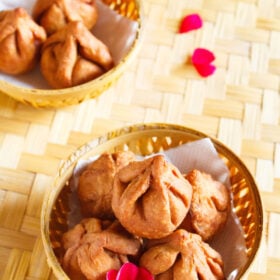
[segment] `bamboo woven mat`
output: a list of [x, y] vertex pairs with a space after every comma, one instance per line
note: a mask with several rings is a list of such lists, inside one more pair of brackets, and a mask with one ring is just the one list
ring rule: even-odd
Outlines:
[[[264, 209], [264, 238], [248, 279], [280, 279], [280, 243], [278, 238], [280, 233], [280, 115], [279, 81], [280, 67], [280, 0], [209, 0], [205, 1], [159, 0], [144, 0], [144, 11], [146, 15], [144, 41], [138, 57], [116, 84], [96, 99], [87, 101], [79, 105], [58, 109], [36, 109], [19, 103], [4, 94], [0, 94], [0, 277], [4, 280], [32, 280], [55, 279], [46, 262], [40, 235], [40, 211], [45, 191], [50, 186], [60, 161], [64, 159], [79, 146], [92, 138], [114, 129], [130, 124], [144, 122], [164, 122], [180, 124], [202, 131], [219, 139], [237, 153], [243, 160], [255, 177], [261, 193]], [[206, 79], [200, 78], [189, 61], [189, 57], [196, 47], [205, 47], [215, 52], [217, 70], [214, 75]], [[183, 16], [197, 11], [204, 18], [204, 25], [202, 29], [185, 34], [177, 34], [179, 23]]]

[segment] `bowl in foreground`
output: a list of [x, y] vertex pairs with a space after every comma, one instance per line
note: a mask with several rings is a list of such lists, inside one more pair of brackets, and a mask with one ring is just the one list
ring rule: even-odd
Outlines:
[[247, 259], [246, 263], [239, 269], [237, 274], [233, 279], [240, 279], [247, 273], [258, 250], [261, 241], [263, 217], [261, 202], [257, 186], [251, 174], [241, 160], [231, 151], [224, 145], [217, 140], [210, 137], [198, 131], [181, 126], [168, 124], [153, 124], [140, 124], [122, 128], [95, 139], [84, 145], [71, 155], [68, 160], [64, 161], [60, 169], [52, 187], [43, 204], [41, 220], [41, 230], [44, 246], [49, 264], [59, 279], [69, 279], [62, 269], [56, 256], [61, 248], [61, 235], [68, 230], [68, 215], [71, 210], [71, 205], [68, 200], [68, 196], [71, 191], [69, 185], [70, 180], [75, 166], [79, 160], [99, 155], [105, 152], [114, 152], [122, 150], [131, 150], [137, 155], [145, 156], [175, 147], [191, 142], [205, 138], [210, 138], [220, 156], [228, 168], [230, 175], [231, 190], [234, 210], [243, 228]]

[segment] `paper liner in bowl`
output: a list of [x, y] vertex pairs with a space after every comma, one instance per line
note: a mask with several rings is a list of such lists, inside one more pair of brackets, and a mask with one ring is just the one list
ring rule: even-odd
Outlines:
[[[219, 241], [214, 241], [211, 245], [219, 250], [223, 249], [222, 253], [225, 260], [225, 269], [228, 280], [241, 279], [248, 270], [257, 252], [261, 241], [263, 217], [261, 202], [257, 186], [252, 176], [244, 164], [236, 155], [220, 142], [198, 131], [181, 126], [168, 124], [139, 124], [111, 132], [84, 145], [62, 164], [59, 173], [49, 194], [44, 201], [41, 223], [43, 241], [49, 263], [58, 279], [69, 279], [61, 267], [58, 260], [61, 250], [61, 235], [69, 229], [69, 216], [78, 210], [73, 202], [73, 189], [72, 185], [73, 174], [78, 162], [85, 161], [92, 157], [95, 157], [105, 152], [113, 152], [121, 150], [130, 150], [140, 156], [146, 156], [161, 152], [166, 151], [171, 161], [175, 151], [169, 150], [187, 143], [190, 145], [201, 145], [198, 150], [205, 145], [204, 141], [209, 141], [213, 148], [213, 153], [217, 153], [220, 161], [215, 161], [217, 178], [227, 184], [231, 191], [232, 199], [232, 218], [228, 220], [227, 229], [221, 233]], [[234, 259], [229, 258], [232, 250], [236, 250]], [[240, 229], [234, 225], [236, 218], [241, 226]], [[235, 229], [235, 233], [230, 230]], [[172, 151], [171, 155], [168, 150]], [[225, 176], [226, 172], [229, 176]]]

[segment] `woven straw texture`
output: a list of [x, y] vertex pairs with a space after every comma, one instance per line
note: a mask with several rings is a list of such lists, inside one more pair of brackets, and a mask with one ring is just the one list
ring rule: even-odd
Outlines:
[[[260, 191], [264, 209], [264, 233], [259, 252], [248, 276], [248, 280], [280, 279], [280, 243], [278, 239], [280, 232], [280, 87], [280, 2], [276, 0], [221, 0], [193, 1], [171, 0], [144, 0], [145, 30], [142, 47], [137, 58], [114, 85], [97, 98], [86, 101], [78, 105], [57, 109], [37, 109], [22, 104], [3, 94], [0, 94], [0, 279], [7, 280], [52, 280], [56, 279], [47, 264], [40, 235], [40, 212], [45, 192], [49, 189], [61, 160], [66, 159], [75, 149], [94, 137], [123, 126], [143, 122], [160, 122], [175, 123], [193, 128], [217, 138], [239, 155], [254, 176]], [[205, 47], [215, 52], [217, 70], [214, 75], [206, 79], [200, 78], [189, 61], [193, 50], [198, 47]], [[177, 34], [179, 24], [183, 16], [197, 11], [204, 19], [204, 28], [185, 34]]]

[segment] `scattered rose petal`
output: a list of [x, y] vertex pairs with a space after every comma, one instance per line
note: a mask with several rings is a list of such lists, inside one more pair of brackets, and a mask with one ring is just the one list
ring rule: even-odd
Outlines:
[[216, 67], [213, 65], [196, 65], [196, 68], [199, 74], [203, 77], [207, 77], [215, 73]]
[[124, 264], [123, 264], [118, 273], [116, 280], [136, 280], [138, 272], [138, 267], [135, 265], [131, 263], [126, 263]]
[[113, 269], [109, 271], [106, 273], [106, 280], [116, 280], [116, 279], [118, 272], [118, 271]]
[[203, 22], [201, 18], [198, 14], [191, 14], [186, 16], [185, 16], [182, 21], [179, 29], [179, 33], [184, 33], [189, 32], [189, 31], [198, 29], [202, 27]]
[[202, 77], [207, 77], [215, 72], [216, 68], [213, 64], [211, 64], [215, 59], [215, 58], [214, 54], [210, 51], [206, 49], [200, 48], [196, 48], [192, 56], [192, 62], [194, 66], [198, 72]]
[[154, 280], [154, 277], [153, 276], [147, 269], [140, 267], [138, 271], [137, 280]]
[[215, 58], [214, 54], [210, 51], [206, 49], [200, 48], [196, 48], [193, 54], [192, 59], [193, 63], [198, 64], [210, 64], [213, 60], [214, 62]]
[[119, 271], [113, 269], [107, 272], [106, 276], [106, 280], [154, 280], [154, 278], [151, 273], [144, 268], [138, 267], [134, 264], [129, 262], [124, 264], [123, 264]]

